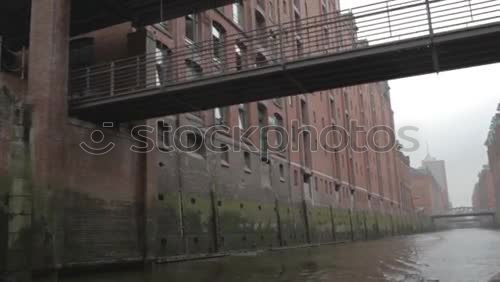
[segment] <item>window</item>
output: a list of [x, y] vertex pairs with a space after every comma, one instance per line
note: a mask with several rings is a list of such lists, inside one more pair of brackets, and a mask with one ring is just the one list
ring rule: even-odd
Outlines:
[[266, 57], [261, 53], [257, 53], [256, 58], [256, 63], [257, 67], [262, 67], [267, 65], [268, 63]]
[[311, 141], [310, 134], [308, 131], [304, 131], [302, 137], [303, 135], [303, 150], [305, 166], [310, 167], [311, 165], [311, 149], [312, 151], [311, 145]]
[[324, 26], [326, 27], [323, 27], [323, 35], [324, 39], [322, 43], [320, 39], [318, 42], [318, 47], [324, 46], [325, 51], [328, 51], [329, 43], [329, 39], [330, 35], [329, 34], [329, 30], [328, 26]]
[[258, 104], [258, 120], [259, 126], [260, 142], [260, 146], [262, 157], [263, 160], [267, 160], [268, 141], [267, 138], [267, 131], [262, 129], [265, 128], [268, 124], [268, 116], [267, 109], [264, 105], [260, 104]]
[[273, 100], [274, 104], [275, 104], [279, 107], [281, 108], [283, 105], [283, 98], [274, 98]]
[[311, 176], [307, 174], [303, 174], [303, 178], [304, 188], [308, 190], [309, 194], [310, 199], [311, 198], [313, 197], [312, 184], [310, 183], [311, 181]]
[[307, 124], [309, 123], [308, 117], [308, 113], [307, 104], [305, 100], [301, 99], [301, 113], [302, 123]]
[[197, 36], [197, 28], [198, 22], [197, 15], [194, 14], [190, 14], [185, 16], [185, 35], [188, 40], [192, 42], [196, 42]]
[[160, 151], [166, 150], [170, 145], [170, 137], [169, 139], [170, 133], [170, 129], [171, 129], [169, 125], [163, 121], [158, 121], [157, 124], [157, 130], [158, 146]]
[[276, 113], [275, 114], [274, 116], [275, 120], [275, 125], [281, 128], [285, 127], [284, 126], [283, 118], [282, 118], [280, 114]]
[[200, 65], [193, 61], [188, 59], [187, 61], [186, 59], [186, 79], [191, 79], [200, 78], [202, 75], [202, 69]]
[[88, 66], [94, 64], [95, 57], [94, 50], [94, 38], [88, 37], [84, 38], [81, 38], [70, 41], [70, 67], [81, 67]]
[[213, 54], [214, 58], [218, 63], [222, 63], [224, 60], [225, 55], [224, 52], [224, 45], [225, 31], [220, 24], [219, 24], [215, 22], [212, 25], [212, 32], [213, 50]]
[[293, 0], [294, 6], [298, 11], [300, 11], [301, 5], [300, 6], [301, 0]]
[[283, 119], [280, 114], [276, 113], [275, 112], [274, 119], [274, 124], [277, 128], [276, 129], [276, 141], [278, 146], [278, 150], [281, 152], [285, 151], [286, 145], [286, 136], [285, 138], [286, 131], [284, 127], [284, 123]]
[[226, 165], [229, 164], [229, 146], [225, 144], [222, 144], [221, 147], [221, 163], [222, 165]]
[[331, 111], [330, 113], [332, 118], [335, 118], [335, 104], [333, 98], [330, 98], [330, 111]]
[[269, 19], [274, 22], [275, 20], [275, 14], [274, 5], [272, 1], [269, 1], [269, 5], [268, 14]]
[[296, 170], [294, 170], [294, 185], [298, 185], [298, 171]]
[[221, 107], [223, 108], [218, 107], [214, 109], [214, 121], [215, 125], [223, 125], [227, 124], [228, 116], [228, 108], [226, 107]]
[[266, 20], [265, 15], [263, 15], [259, 12], [256, 11], [255, 16], [255, 22], [257, 31], [257, 39], [262, 46], [262, 47], [266, 47], [269, 34], [268, 33], [266, 27]]
[[251, 157], [250, 152], [245, 151], [244, 154], [244, 158], [245, 170], [250, 171], [251, 171], [252, 166], [251, 165]]
[[283, 164], [279, 164], [279, 167], [280, 179], [283, 183], [285, 179], [285, 177], [284, 165]]
[[205, 148], [203, 140], [203, 137], [199, 134], [193, 132], [189, 132], [188, 134], [187, 132], [187, 148], [192, 152], [200, 155], [203, 156], [205, 155]]
[[238, 124], [239, 128], [243, 130], [247, 128], [248, 128], [248, 113], [247, 109], [248, 105], [244, 104], [240, 104], [238, 110]]
[[322, 14], [326, 14], [328, 13], [327, 2], [324, 0], [322, 0], [321, 7]]
[[244, 66], [244, 53], [245, 49], [243, 46], [239, 46], [237, 43], [235, 46], [236, 65], [236, 70], [242, 70]]
[[170, 50], [164, 45], [160, 42], [157, 41], [156, 46], [155, 54], [156, 68], [156, 86], [160, 86], [165, 84], [169, 81], [170, 77]]
[[233, 4], [233, 21], [238, 24], [238, 25], [243, 26], [244, 17], [243, 19], [244, 12], [243, 0], [238, 0], [237, 2]]
[[297, 134], [298, 136], [297, 124], [294, 123], [292, 126], [292, 143], [295, 143], [293, 144], [297, 143]]
[[303, 50], [303, 45], [300, 39], [297, 39], [296, 42], [297, 53], [298, 57], [301, 57], [303, 54], [304, 48]]

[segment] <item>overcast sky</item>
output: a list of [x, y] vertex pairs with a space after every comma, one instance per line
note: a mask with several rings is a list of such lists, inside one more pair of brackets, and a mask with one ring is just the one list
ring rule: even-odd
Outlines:
[[[410, 134], [419, 140], [420, 146], [417, 151], [409, 153], [413, 167], [418, 167], [426, 154], [426, 143], [428, 143], [431, 155], [435, 157], [446, 161], [447, 174], [450, 198], [454, 206], [470, 206], [473, 187], [477, 180], [478, 173], [487, 160], [486, 149], [484, 145], [489, 129], [490, 123], [500, 99], [500, 64], [479, 67], [414, 77], [390, 81], [392, 104], [395, 115], [395, 123], [397, 128], [404, 126], [417, 126], [419, 130]], [[341, 8], [344, 9], [375, 2], [374, 0], [341, 0]]]

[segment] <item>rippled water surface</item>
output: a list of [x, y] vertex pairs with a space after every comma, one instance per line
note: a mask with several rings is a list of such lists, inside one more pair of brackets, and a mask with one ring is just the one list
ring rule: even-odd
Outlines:
[[455, 230], [372, 241], [271, 252], [253, 253], [216, 259], [160, 265], [151, 276], [142, 272], [108, 273], [82, 277], [65, 278], [61, 281], [74, 282], [88, 281], [93, 282], [168, 282], [172, 281], [193, 282], [238, 281], [236, 282], [313, 281], [448, 281], [452, 282], [467, 281], [477, 282], [486, 281], [500, 281], [500, 231], [477, 229], [459, 229]]

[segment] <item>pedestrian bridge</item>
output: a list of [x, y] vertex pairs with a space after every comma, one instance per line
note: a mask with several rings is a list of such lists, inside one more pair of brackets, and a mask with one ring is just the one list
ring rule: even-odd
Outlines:
[[179, 113], [204, 110], [215, 107], [288, 96], [365, 83], [406, 77], [500, 62], [500, 0], [391, 0], [347, 10], [261, 28], [247, 32], [235, 34], [225, 34], [220, 39], [190, 44], [171, 50], [164, 50], [71, 71], [70, 84], [69, 110], [71, 115], [90, 121], [124, 121], [144, 119]]
[[490, 216], [495, 217], [495, 210], [493, 209], [479, 209], [471, 207], [457, 207], [459, 208], [455, 208], [444, 211], [440, 213], [433, 214], [431, 217], [432, 219], [447, 218], [474, 217], [481, 216]]

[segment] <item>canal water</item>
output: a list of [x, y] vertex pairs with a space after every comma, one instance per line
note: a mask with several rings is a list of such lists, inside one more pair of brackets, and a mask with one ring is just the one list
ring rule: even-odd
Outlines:
[[214, 259], [159, 265], [152, 278], [141, 272], [130, 272], [108, 273], [82, 277], [63, 278], [62, 281], [75, 282], [141, 282], [145, 281], [162, 282], [216, 282], [220, 281], [237, 282], [266, 282], [285, 281], [295, 282], [338, 281], [446, 281], [454, 282], [465, 281], [477, 282], [486, 281], [500, 281], [500, 231], [481, 229], [459, 229], [448, 231], [390, 238], [381, 240], [278, 251], [251, 253]]

